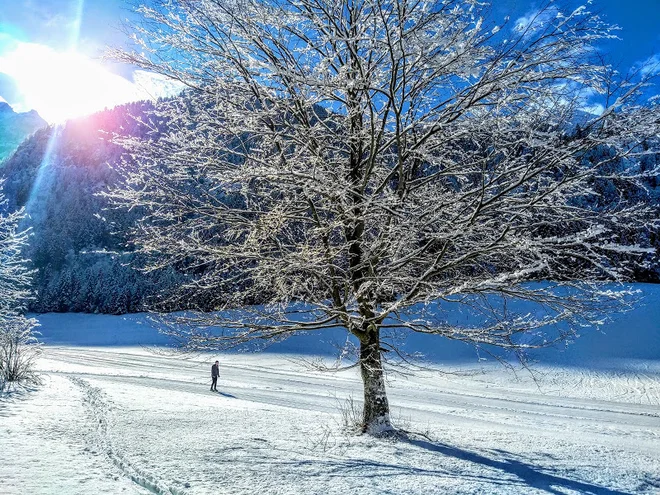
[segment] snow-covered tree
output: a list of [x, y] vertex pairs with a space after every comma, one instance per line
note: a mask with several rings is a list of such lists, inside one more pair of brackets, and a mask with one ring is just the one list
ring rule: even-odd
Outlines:
[[[624, 281], [646, 250], [622, 240], [618, 229], [641, 230], [658, 219], [647, 205], [619, 201], [599, 210], [592, 209], [593, 180], [605, 175], [618, 187], [639, 180], [642, 175], [634, 165], [644, 151], [637, 144], [659, 132], [659, 108], [635, 104], [640, 85], [614, 84], [611, 70], [600, 63], [593, 43], [613, 36], [613, 30], [584, 7], [565, 14], [553, 7], [516, 26], [488, 24], [483, 3], [472, 0], [184, 0], [150, 2], [139, 9], [144, 21], [135, 29], [135, 50], [114, 52], [115, 58], [174, 79], [190, 88], [187, 99], [167, 101], [151, 121], [170, 120], [170, 131], [160, 138], [121, 141], [130, 154], [123, 187], [109, 193], [119, 206], [144, 210], [143, 220], [134, 228], [134, 239], [143, 252], [152, 256], [154, 268], [175, 265], [199, 274], [187, 288], [190, 302], [197, 292], [213, 295], [216, 312], [184, 317], [191, 325], [178, 333], [189, 348], [224, 347], [342, 326], [359, 340], [359, 363], [364, 383], [364, 430], [375, 434], [391, 428], [382, 361], [394, 329], [432, 334], [479, 345], [493, 345], [516, 351], [548, 343], [598, 321], [603, 310], [624, 300], [627, 292], [601, 286], [601, 280]], [[446, 320], [443, 307], [449, 301], [466, 304], [481, 315], [463, 326]], [[593, 95], [600, 95], [606, 109], [597, 116], [583, 112]], [[546, 311], [516, 313], [516, 301], [535, 301]], [[608, 164], [624, 159], [632, 166], [614, 171]], [[589, 153], [598, 147], [608, 147], [607, 155]]]
[[19, 222], [23, 215], [23, 210], [5, 214], [1, 213], [6, 203], [4, 197], [0, 194], [0, 390], [2, 390], [7, 382], [30, 381], [36, 379], [32, 367], [38, 348], [33, 332], [36, 321], [23, 315], [30, 295], [31, 274], [21, 253], [27, 238], [27, 232], [19, 230]]

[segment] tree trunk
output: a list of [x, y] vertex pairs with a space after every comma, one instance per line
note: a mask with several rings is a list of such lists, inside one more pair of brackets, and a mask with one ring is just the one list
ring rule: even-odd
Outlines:
[[389, 404], [386, 393], [383, 369], [381, 359], [379, 330], [372, 328], [361, 342], [360, 351], [360, 365], [364, 388], [363, 431], [373, 435], [379, 435], [393, 430], [390, 420]]

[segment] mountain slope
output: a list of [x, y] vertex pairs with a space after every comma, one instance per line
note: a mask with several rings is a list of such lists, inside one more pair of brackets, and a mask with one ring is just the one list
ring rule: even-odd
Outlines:
[[35, 110], [24, 113], [17, 113], [5, 102], [0, 101], [0, 163], [10, 156], [23, 141], [37, 130], [48, 125]]

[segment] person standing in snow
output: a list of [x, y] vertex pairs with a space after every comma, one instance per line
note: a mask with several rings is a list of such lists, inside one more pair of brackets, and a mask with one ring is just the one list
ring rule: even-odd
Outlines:
[[217, 381], [219, 374], [219, 361], [216, 360], [211, 369], [212, 384], [211, 385], [211, 391], [217, 391]]

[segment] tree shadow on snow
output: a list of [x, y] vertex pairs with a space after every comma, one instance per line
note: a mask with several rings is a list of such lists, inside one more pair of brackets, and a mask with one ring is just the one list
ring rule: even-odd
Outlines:
[[581, 481], [574, 480], [546, 472], [546, 468], [541, 469], [537, 466], [514, 459], [512, 454], [502, 451], [497, 451], [506, 456], [512, 456], [504, 459], [494, 459], [480, 454], [444, 444], [408, 437], [405, 441], [411, 445], [444, 455], [506, 472], [515, 476], [528, 486], [537, 489], [543, 490], [549, 493], [560, 495], [565, 493], [562, 489], [570, 489], [584, 494], [597, 495], [632, 495], [628, 492], [624, 492]]
[[[555, 495], [563, 495], [568, 491], [588, 495], [634, 495], [631, 493], [609, 488], [588, 482], [567, 478], [547, 466], [539, 466], [526, 462], [510, 452], [495, 450], [491, 456], [432, 441], [424, 440], [413, 434], [403, 433], [391, 445], [402, 455], [401, 462], [394, 461], [386, 462], [367, 459], [338, 456], [318, 455], [311, 459], [290, 458], [295, 451], [273, 445], [267, 439], [255, 438], [250, 442], [218, 451], [221, 456], [224, 452], [233, 463], [236, 449], [241, 450], [243, 460], [260, 466], [269, 465], [278, 467], [270, 470], [285, 475], [318, 477], [320, 471], [329, 480], [336, 477], [376, 478], [417, 476], [477, 483], [495, 491], [495, 487], [514, 489], [518, 494], [534, 489]], [[424, 467], [417, 465], [415, 452], [397, 449], [397, 443], [401, 446], [405, 444], [437, 454], [431, 465], [425, 460]], [[450, 458], [472, 464], [460, 466], [447, 462]], [[380, 485], [379, 494], [399, 493], [398, 489], [390, 491]], [[646, 482], [644, 486], [655, 487], [652, 483]]]
[[[266, 440], [259, 438], [251, 439], [255, 442], [259, 441], [259, 445], [253, 445], [254, 449], [245, 452], [246, 445], [239, 447], [243, 452], [244, 458], [260, 465], [269, 464], [276, 465], [278, 473], [286, 473], [288, 468], [293, 469], [296, 477], [301, 475], [300, 469], [311, 469], [310, 476], [317, 476], [320, 470], [327, 478], [340, 477], [378, 478], [408, 476], [426, 476], [475, 482], [493, 487], [512, 488], [521, 493], [526, 493], [526, 489], [536, 489], [555, 495], [564, 495], [567, 490], [586, 495], [634, 495], [631, 493], [608, 488], [591, 483], [567, 478], [550, 472], [548, 467], [541, 467], [515, 459], [515, 455], [504, 451], [495, 451], [493, 454], [503, 456], [498, 459], [448, 445], [422, 440], [405, 435], [396, 440], [438, 454], [437, 467], [417, 467], [408, 462], [414, 454], [409, 452], [405, 455], [406, 462], [383, 462], [365, 459], [343, 458], [285, 459], [292, 452], [287, 449], [276, 448]], [[492, 469], [486, 472], [482, 469], [471, 472], [469, 468], [458, 469], [443, 462], [442, 457], [452, 458]], [[379, 494], [400, 493], [396, 490], [390, 492], [380, 487]]]

